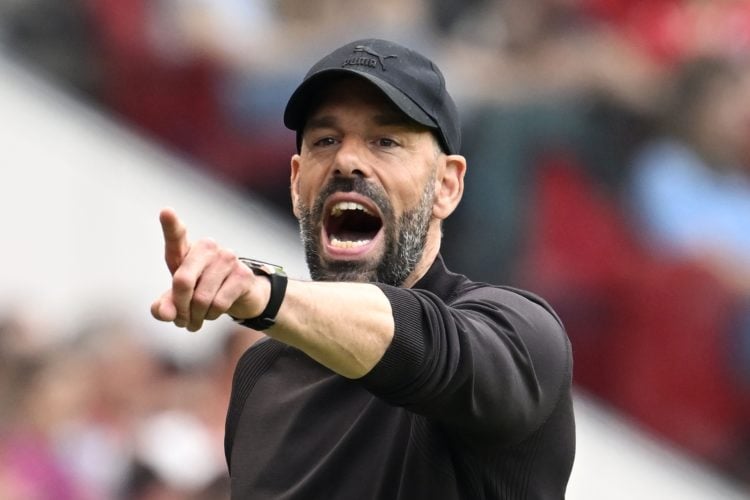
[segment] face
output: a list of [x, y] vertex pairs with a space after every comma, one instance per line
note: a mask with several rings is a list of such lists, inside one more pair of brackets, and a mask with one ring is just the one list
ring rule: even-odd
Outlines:
[[330, 86], [317, 108], [311, 112], [304, 131], [301, 152], [292, 159], [292, 194], [311, 275], [314, 280], [337, 281], [375, 281], [402, 287], [425, 259], [425, 250], [439, 240], [441, 212], [434, 209], [442, 191], [440, 179], [445, 176], [446, 158], [429, 130], [409, 120], [370, 84], [355, 78], [340, 81]]

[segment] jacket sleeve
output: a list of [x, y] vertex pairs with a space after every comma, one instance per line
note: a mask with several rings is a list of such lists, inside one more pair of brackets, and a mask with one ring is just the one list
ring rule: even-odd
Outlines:
[[544, 423], [564, 393], [570, 391], [572, 366], [570, 344], [559, 320], [543, 301], [506, 289], [486, 285], [472, 288], [449, 305], [428, 291], [379, 285], [391, 303], [395, 322], [395, 333], [392, 343], [378, 364], [360, 380], [372, 393], [388, 402], [425, 416], [464, 438], [480, 442], [487, 439], [508, 444], [518, 443]]

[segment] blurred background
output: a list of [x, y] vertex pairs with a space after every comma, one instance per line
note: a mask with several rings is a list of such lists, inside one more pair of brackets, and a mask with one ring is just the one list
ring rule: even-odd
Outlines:
[[219, 320], [197, 335], [151, 321], [147, 308], [168, 283], [157, 216], [161, 206], [175, 206], [195, 237], [211, 236], [244, 254], [285, 264], [292, 277], [307, 277], [288, 196], [289, 157], [294, 151], [294, 136], [280, 121], [286, 100], [313, 61], [351, 39], [381, 36], [408, 45], [436, 60], [461, 111], [468, 170], [465, 200], [445, 226], [444, 255], [450, 267], [475, 279], [524, 287], [547, 297], [563, 318], [574, 347], [579, 449], [568, 499], [750, 498], [750, 2], [741, 0], [249, 0], [0, 0], [0, 500], [65, 499], [210, 500], [228, 498], [222, 430], [234, 363], [257, 336]]

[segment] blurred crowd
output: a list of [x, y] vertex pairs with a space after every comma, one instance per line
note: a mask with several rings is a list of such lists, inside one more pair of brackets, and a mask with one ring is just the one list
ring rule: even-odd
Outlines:
[[[531, 288], [549, 299], [564, 319], [574, 347], [577, 386], [624, 412], [653, 433], [750, 484], [750, 2], [741, 0], [335, 0], [5, 0], [0, 3], [0, 45], [65, 88], [225, 180], [289, 214], [288, 165], [295, 141], [280, 121], [286, 99], [312, 61], [347, 40], [374, 36], [393, 39], [423, 52], [439, 63], [463, 114], [464, 152], [469, 162], [466, 195], [456, 214], [446, 223], [445, 258], [453, 268], [474, 278]], [[201, 367], [176, 367], [142, 349], [114, 324], [48, 351], [23, 349], [23, 331], [11, 322], [3, 326], [0, 400], [0, 498], [40, 498], [17, 493], [35, 484], [72, 488], [133, 498], [208, 498], [226, 486], [214, 463], [206, 463], [204, 477], [179, 470], [178, 446], [215, 447], [221, 433], [232, 362], [237, 350]], [[202, 484], [179, 496], [189, 482]]]
[[233, 369], [240, 355], [259, 337], [246, 332], [228, 332], [220, 352], [186, 362], [149, 346], [131, 324], [117, 320], [81, 326], [79, 331], [53, 341], [46, 336], [53, 332], [38, 330], [38, 325], [21, 315], [9, 315], [0, 322], [0, 497], [4, 500], [222, 500], [228, 498], [228, 483], [223, 446], [223, 433]]

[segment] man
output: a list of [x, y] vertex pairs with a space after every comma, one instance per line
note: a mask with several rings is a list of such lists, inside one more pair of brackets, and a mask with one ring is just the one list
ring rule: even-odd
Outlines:
[[264, 329], [269, 338], [251, 347], [238, 363], [227, 421], [226, 448], [234, 499], [563, 499], [574, 456], [574, 425], [570, 391], [572, 362], [568, 340], [557, 317], [542, 300], [524, 292], [474, 282], [447, 271], [440, 256], [441, 222], [451, 214], [462, 196], [466, 161], [458, 153], [460, 138], [456, 108], [434, 63], [413, 51], [383, 40], [360, 40], [341, 47], [317, 62], [291, 97], [283, 119], [298, 135], [298, 153], [291, 159], [291, 190], [313, 282], [287, 280], [274, 266], [238, 258], [209, 239], [189, 245], [184, 226], [170, 209], [161, 213], [167, 264], [173, 275], [172, 287], [151, 306], [155, 317], [192, 331], [225, 313], [255, 329]]

